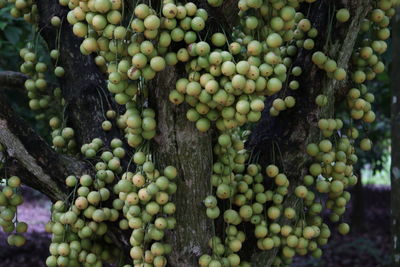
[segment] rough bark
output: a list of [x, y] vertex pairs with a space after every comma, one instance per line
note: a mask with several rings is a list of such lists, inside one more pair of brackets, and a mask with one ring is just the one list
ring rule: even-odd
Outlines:
[[400, 17], [398, 12], [393, 25], [393, 32], [392, 43], [393, 47], [391, 71], [391, 88], [392, 92], [391, 115], [392, 131], [391, 129], [392, 141], [391, 145], [393, 149], [391, 151], [392, 162], [391, 171], [391, 226], [392, 262], [391, 266], [400, 266], [400, 187], [400, 152], [398, 148], [400, 147], [400, 103], [399, 105], [400, 97], [400, 77], [399, 73], [400, 63], [400, 55], [398, 48], [400, 45]]
[[[152, 146], [152, 151], [159, 167], [163, 168], [168, 165], [173, 165], [178, 169], [177, 190], [173, 200], [177, 207], [175, 217], [179, 226], [167, 235], [167, 240], [174, 248], [169, 258], [169, 266], [184, 267], [198, 266], [198, 256], [210, 252], [207, 245], [208, 241], [215, 233], [213, 221], [207, 218], [202, 202], [206, 196], [212, 194], [212, 187], [210, 181], [213, 160], [212, 149], [212, 139], [210, 133], [200, 133], [192, 122], [188, 121], [186, 117], [187, 105], [176, 106], [168, 101], [169, 92], [175, 88], [175, 83], [178, 78], [184, 77], [185, 73], [178, 68], [169, 67], [158, 75], [149, 90], [150, 98], [150, 104], [157, 113], [157, 135]], [[206, 9], [209, 15], [209, 22], [212, 27], [211, 31], [220, 31], [222, 27], [226, 29], [232, 22], [237, 13], [237, 1], [225, 1], [223, 8], [211, 8], [205, 0], [195, 0], [194, 2], [201, 8]]]
[[356, 231], [362, 232], [366, 229], [363, 228], [365, 227], [364, 222], [364, 212], [365, 208], [364, 201], [364, 194], [363, 185], [361, 181], [361, 174], [362, 173], [358, 172], [356, 177], [360, 177], [360, 182], [355, 185], [352, 191], [352, 203], [351, 222], [352, 228], [358, 230]]
[[[176, 217], [178, 224], [177, 229], [168, 233], [167, 240], [174, 248], [169, 260], [170, 266], [179, 267], [197, 266], [198, 256], [207, 252], [207, 241], [214, 233], [212, 220], [207, 219], [201, 201], [212, 192], [210, 181], [212, 158], [211, 135], [199, 133], [192, 122], [187, 121], [185, 114], [187, 107], [183, 105], [177, 107], [168, 101], [168, 92], [173, 89], [180, 72], [169, 66], [165, 71], [159, 74], [150, 89], [150, 105], [157, 111], [158, 133], [152, 145], [157, 165], [162, 168], [170, 164], [177, 167], [179, 175], [177, 179], [177, 192], [173, 200], [177, 207]], [[79, 49], [81, 39], [74, 36], [65, 18], [68, 9], [60, 6], [57, 1], [37, 0], [40, 19], [39, 25], [41, 32], [50, 49], [59, 47], [61, 54], [58, 64], [65, 68], [66, 75], [59, 80], [64, 97], [68, 105], [67, 111], [69, 124], [75, 129], [79, 145], [88, 142], [99, 136], [105, 143], [122, 134], [116, 130], [106, 133], [101, 129], [105, 109], [116, 108], [106, 88], [105, 77], [98, 69], [92, 57], [82, 55]], [[297, 105], [293, 110], [282, 113], [278, 118], [270, 118], [268, 111], [273, 99], [269, 99], [261, 121], [254, 130], [248, 148], [255, 148], [255, 152], [260, 154], [260, 164], [264, 164], [285, 159], [285, 164], [282, 168], [291, 180], [291, 191], [305, 173], [307, 160], [304, 154], [306, 144], [317, 139], [319, 135], [318, 130], [314, 127], [319, 117], [333, 115], [333, 107], [322, 110], [313, 105], [315, 96], [324, 91], [333, 103], [335, 94], [345, 93], [346, 82], [337, 82], [331, 79], [327, 79], [325, 74], [310, 62], [311, 52], [302, 51], [296, 64], [303, 67], [302, 89], [295, 93]], [[33, 177], [25, 178], [25, 182], [50, 196], [53, 200], [58, 199], [63, 191], [63, 178], [72, 171], [82, 170], [82, 165], [75, 166], [76, 161], [64, 156], [55, 154], [50, 147], [13, 113], [6, 104], [4, 97], [0, 100], [0, 129], [0, 143], [13, 142], [7, 152], [13, 156], [15, 169], [25, 174], [33, 174]], [[343, 1], [352, 13], [351, 21], [334, 30], [333, 43], [330, 47], [330, 56], [338, 60], [339, 66], [346, 68], [354, 45], [360, 23], [365, 16], [370, 1], [362, 0]], [[319, 31], [317, 47], [322, 48], [326, 40], [328, 5], [334, 1], [321, 0], [311, 6], [310, 17]], [[196, 3], [210, 12], [211, 22], [220, 21], [222, 25], [232, 25], [235, 18], [229, 10], [236, 8], [236, 1], [226, 0], [222, 10], [208, 7], [205, 0], [197, 0]], [[254, 254], [253, 266], [270, 266], [277, 251]], [[57, 29], [49, 25], [50, 17], [57, 15], [64, 20], [58, 36]], [[289, 197], [283, 205], [300, 206], [301, 202], [296, 197]], [[14, 146], [18, 148], [17, 152], [12, 151]], [[57, 188], [52, 191], [54, 182]], [[60, 39], [56, 45], [57, 35]], [[272, 156], [272, 150], [277, 157]]]
[[[100, 71], [96, 65], [92, 56], [85, 56], [80, 51], [80, 45], [83, 39], [75, 36], [72, 31], [72, 27], [67, 21], [66, 16], [69, 9], [59, 5], [58, 1], [37, 0], [37, 4], [39, 13], [39, 23], [40, 33], [50, 49], [59, 49], [60, 53], [60, 57], [57, 63], [65, 69], [65, 76], [58, 79], [63, 96], [67, 103], [68, 124], [75, 129], [78, 145], [90, 142], [95, 137], [101, 138], [107, 145], [112, 138], [121, 136], [117, 130], [106, 132], [102, 130], [101, 124], [105, 119], [104, 113], [109, 109], [113, 109], [118, 110], [106, 86], [106, 78]], [[62, 23], [59, 29], [52, 26], [49, 22], [54, 15], [61, 17]]]
[[59, 154], [52, 149], [32, 128], [15, 113], [9, 105], [5, 94], [0, 94], [0, 143], [6, 147], [6, 155], [8, 162], [7, 169], [11, 174], [20, 175], [24, 183], [40, 191], [45, 194], [54, 201], [60, 199], [65, 199], [67, 192], [64, 180], [67, 175], [74, 174], [81, 174], [87, 168], [86, 164], [68, 156]]
[[179, 226], [167, 236], [167, 240], [174, 248], [169, 258], [169, 266], [182, 267], [197, 266], [198, 257], [207, 251], [207, 242], [213, 234], [212, 221], [205, 215], [205, 208], [201, 201], [212, 192], [210, 181], [212, 162], [211, 134], [207, 133], [199, 133], [194, 124], [186, 119], [187, 106], [183, 105], [177, 106], [168, 101], [169, 92], [174, 89], [176, 81], [180, 74], [174, 67], [170, 67], [158, 76], [150, 89], [151, 105], [157, 111], [158, 131], [153, 147], [153, 151], [157, 163], [162, 168], [168, 165], [173, 165], [178, 169], [177, 190], [173, 200], [177, 207], [175, 216]]
[[0, 74], [0, 88], [9, 89], [15, 89], [21, 91], [23, 90], [24, 82], [30, 77], [20, 72], [8, 71], [1, 71]]
[[[69, 175], [75, 175], [79, 177], [83, 174], [93, 174], [89, 163], [67, 155], [59, 154], [48, 145], [45, 140], [41, 137], [22, 119], [16, 114], [8, 104], [6, 96], [0, 93], [0, 142], [6, 149], [5, 153], [0, 153], [5, 159], [5, 168], [1, 170], [2, 174], [13, 175], [20, 177], [23, 183], [35, 189], [49, 197], [50, 201], [67, 200], [70, 191], [65, 184], [65, 178]], [[110, 237], [115, 240], [115, 244], [126, 250], [129, 246], [129, 234], [121, 230], [113, 224], [109, 224], [111, 231]]]
[[[312, 52], [301, 50], [293, 66], [302, 66], [303, 72], [299, 81], [301, 88], [290, 94], [296, 97], [296, 106], [291, 110], [285, 111], [277, 117], [270, 117], [269, 112], [273, 99], [267, 99], [266, 106], [261, 120], [256, 126], [248, 143], [248, 147], [254, 149], [254, 153], [259, 154], [260, 163], [264, 166], [273, 163], [278, 164], [288, 177], [291, 183], [289, 193], [296, 186], [307, 172], [309, 158], [305, 154], [307, 144], [317, 141], [321, 136], [317, 125], [319, 118], [330, 118], [334, 113], [335, 97], [340, 98], [350, 89], [348, 81], [339, 82], [329, 78], [310, 61]], [[346, 1], [342, 4], [352, 12], [350, 21], [341, 25], [333, 25], [330, 45], [326, 45], [329, 24], [328, 19], [333, 9], [333, 1], [321, 0], [311, 5], [309, 17], [314, 26], [318, 29], [319, 35], [315, 46], [337, 61], [339, 67], [348, 68], [350, 59], [360, 26], [370, 7], [370, 1], [360, 0]], [[252, 266], [266, 267], [271, 265], [279, 250], [275, 249], [267, 252], [255, 253], [252, 258]], [[326, 107], [320, 108], [313, 104], [317, 95], [322, 93], [326, 95], [330, 104]], [[301, 207], [301, 203], [295, 196], [289, 196], [284, 202], [283, 206]], [[283, 90], [279, 97], [284, 98], [289, 90]]]
[[[211, 141], [211, 134], [200, 134], [192, 123], [188, 122], [185, 117], [185, 107], [176, 107], [168, 101], [168, 90], [174, 87], [177, 76], [172, 68], [159, 75], [157, 79], [159, 86], [155, 86], [152, 93], [154, 97], [153, 105], [158, 111], [158, 134], [154, 147], [158, 165], [162, 167], [171, 164], [177, 167], [180, 175], [177, 181], [178, 190], [174, 198], [177, 208], [176, 216], [180, 227], [168, 235], [168, 241], [174, 246], [174, 252], [170, 258], [171, 266], [197, 266], [197, 258], [206, 251], [207, 243], [212, 234], [212, 221], [207, 219], [202, 201], [211, 191], [210, 180], [212, 160]], [[99, 70], [91, 56], [83, 56], [78, 48], [82, 40], [73, 35], [71, 27], [66, 20], [68, 9], [59, 5], [57, 1], [37, 1], [40, 18], [39, 23], [40, 33], [50, 49], [60, 49], [60, 57], [56, 64], [65, 68], [65, 76], [59, 79], [60, 86], [67, 105], [68, 125], [74, 128], [79, 145], [89, 142], [95, 137], [99, 137], [106, 143], [115, 137], [122, 136], [117, 130], [106, 133], [101, 129], [101, 124], [104, 119], [104, 114], [107, 109], [117, 109], [106, 87], [106, 78]], [[82, 165], [76, 160], [56, 153], [6, 105], [1, 105], [0, 110], [0, 118], [4, 119], [0, 125], [0, 142], [10, 144], [8, 163], [12, 163], [8, 171], [21, 174], [25, 183], [48, 195], [53, 201], [66, 198], [64, 182], [66, 175], [89, 170], [88, 166]], [[63, 22], [58, 30], [48, 23], [53, 15], [59, 16]], [[212, 10], [213, 17], [222, 19], [222, 15], [216, 10]], [[126, 241], [123, 237], [126, 233], [113, 229], [120, 238]], [[198, 1], [201, 5], [205, 7], [206, 1]]]
[[[197, 258], [206, 251], [207, 243], [212, 234], [212, 223], [206, 216], [202, 201], [211, 191], [210, 180], [212, 160], [211, 139], [210, 134], [200, 134], [192, 123], [188, 122], [185, 116], [185, 107], [176, 107], [168, 101], [168, 91], [174, 87], [177, 75], [172, 67], [158, 76], [156, 85], [150, 93], [153, 99], [150, 100], [158, 112], [158, 135], [153, 147], [157, 162], [160, 167], [164, 167], [169, 164], [176, 166], [179, 172], [179, 177], [177, 181], [177, 192], [173, 199], [177, 207], [176, 218], [180, 226], [168, 235], [168, 240], [174, 247], [173, 253], [169, 259], [171, 266], [197, 266]], [[105, 79], [96, 66], [92, 57], [82, 55], [78, 47], [82, 40], [74, 36], [66, 20], [67, 9], [59, 6], [56, 1], [50, 1], [39, 0], [37, 4], [39, 9], [41, 34], [51, 49], [59, 47], [61, 54], [58, 64], [64, 67], [66, 74], [59, 82], [65, 99], [68, 104], [67, 112], [70, 125], [75, 129], [79, 145], [88, 142], [95, 137], [101, 138], [106, 143], [121, 133], [115, 131], [106, 134], [101, 129], [101, 123], [104, 119], [104, 113], [106, 109], [112, 108], [116, 109], [106, 87]], [[208, 9], [210, 16], [223, 22], [224, 26], [228, 23], [222, 13], [216, 9], [210, 9], [205, 0], [195, 1], [202, 7]], [[49, 25], [48, 22], [54, 14], [65, 20], [60, 27], [61, 32], [57, 45], [55, 42], [57, 34], [57, 30]]]

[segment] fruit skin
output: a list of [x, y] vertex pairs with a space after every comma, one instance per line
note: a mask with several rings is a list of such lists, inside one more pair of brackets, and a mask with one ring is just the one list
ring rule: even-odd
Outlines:
[[345, 235], [349, 233], [350, 229], [349, 225], [346, 223], [342, 223], [338, 226], [338, 230], [340, 234]]
[[350, 13], [348, 9], [343, 8], [343, 9], [338, 10], [336, 14], [336, 18], [339, 22], [343, 23], [347, 22], [350, 18]]

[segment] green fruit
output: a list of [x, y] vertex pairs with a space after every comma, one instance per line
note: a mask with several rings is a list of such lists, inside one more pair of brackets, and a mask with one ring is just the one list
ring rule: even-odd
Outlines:
[[245, 25], [248, 29], [253, 30], [257, 28], [258, 26], [258, 22], [259, 24], [257, 17], [253, 16], [248, 16], [245, 21]]
[[270, 218], [272, 220], [278, 219], [280, 217], [281, 213], [280, 209], [274, 206], [270, 206], [272, 207], [268, 208], [267, 212], [268, 218]]
[[16, 188], [20, 186], [21, 185], [21, 181], [19, 177], [15, 176], [11, 176], [7, 181], [8, 186], [10, 186], [12, 188]]
[[111, 8], [112, 6], [111, 1], [107, 0], [95, 0], [94, 3], [94, 8], [95, 8], [97, 12], [103, 13], [107, 13]]
[[204, 205], [208, 208], [215, 208], [217, 205], [217, 199], [213, 196], [207, 196], [204, 200]]
[[339, 22], [343, 23], [348, 21], [350, 17], [350, 13], [348, 9], [343, 8], [339, 10], [338, 10], [336, 14], [336, 18]]
[[135, 7], [134, 12], [135, 16], [136, 16], [141, 19], [143, 19], [147, 17], [150, 13], [150, 8], [145, 4], [139, 4]]
[[312, 56], [312, 60], [315, 64], [319, 66], [323, 66], [327, 60], [327, 58], [324, 53], [323, 53], [319, 51], [315, 52]]
[[56, 267], [57, 265], [57, 257], [53, 255], [49, 256], [48, 256], [45, 263], [46, 263], [46, 266], [51, 267]]
[[231, 187], [229, 185], [222, 183], [217, 188], [216, 195], [221, 199], [226, 199], [230, 197], [231, 197], [232, 193], [233, 193]]
[[304, 198], [303, 199], [307, 196], [308, 191], [306, 187], [304, 186], [298, 186], [297, 188], [296, 186], [295, 192], [296, 196], [300, 198]]
[[214, 46], [219, 47], [221, 47], [225, 45], [227, 41], [225, 35], [222, 33], [214, 33], [211, 38], [211, 42], [212, 42]]
[[210, 52], [210, 47], [208, 43], [203, 41], [197, 43], [195, 48], [197, 55], [201, 56], [205, 56], [209, 54]]
[[364, 151], [370, 151], [372, 147], [372, 141], [370, 139], [366, 138], [365, 138], [361, 140], [360, 144], [360, 148]]
[[153, 57], [150, 61], [150, 65], [153, 70], [157, 72], [159, 72], [165, 69], [166, 63], [164, 59], [164, 58], [157, 56], [158, 57]]
[[332, 182], [330, 186], [330, 190], [335, 193], [341, 193], [343, 192], [344, 186], [342, 182], [340, 181], [336, 180]]
[[282, 38], [279, 34], [275, 33], [273, 33], [268, 36], [266, 41], [268, 46], [272, 48], [276, 48], [281, 46], [283, 42]]
[[267, 89], [274, 93], [279, 92], [282, 88], [282, 83], [279, 79], [275, 78], [272, 78], [268, 80], [267, 85]]
[[346, 223], [342, 223], [338, 226], [338, 230], [340, 234], [345, 235], [349, 233], [350, 229], [349, 225]]
[[196, 127], [200, 132], [204, 132], [208, 131], [211, 125], [210, 126], [210, 122], [209, 120], [205, 118], [203, 118], [199, 119], [196, 123]]
[[177, 6], [175, 4], [171, 3], [168, 3], [164, 5], [162, 9], [162, 14], [163, 12], [164, 17], [171, 19], [175, 17], [177, 15], [178, 11]]
[[206, 208], [206, 213], [207, 217], [211, 219], [215, 219], [219, 217], [220, 213], [220, 209], [217, 207]]
[[205, 22], [203, 18], [199, 17], [194, 17], [191, 21], [191, 27], [194, 31], [198, 32], [203, 30], [205, 26]]
[[[210, 6], [217, 7], [221, 6], [223, 2], [223, 0], [207, 0], [207, 2]], [[209, 265], [204, 265], [204, 266], [208, 266]], [[199, 264], [202, 266], [203, 267], [203, 265]]]
[[155, 15], [148, 15], [144, 20], [144, 26], [149, 30], [155, 30], [159, 28], [161, 23], [159, 18]]
[[19, 247], [23, 246], [26, 242], [26, 241], [25, 237], [21, 235], [16, 234], [14, 235], [10, 235], [7, 240], [9, 244], [14, 246]]
[[77, 178], [74, 176], [69, 176], [65, 179], [67, 180], [65, 181], [67, 186], [70, 187], [75, 187], [75, 186], [77, 183]]
[[65, 142], [64, 138], [61, 136], [57, 136], [53, 138], [53, 145], [56, 147], [64, 147], [66, 143]]
[[320, 164], [315, 163], [311, 165], [309, 169], [311, 175], [313, 175], [315, 177], [321, 174], [322, 172], [322, 168]]

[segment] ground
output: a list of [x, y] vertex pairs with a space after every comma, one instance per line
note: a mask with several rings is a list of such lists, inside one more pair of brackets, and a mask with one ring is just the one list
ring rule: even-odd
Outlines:
[[[365, 205], [364, 231], [353, 227], [350, 235], [344, 237], [337, 234], [336, 233], [325, 248], [323, 257], [317, 260], [310, 257], [302, 257], [296, 258], [293, 267], [351, 267], [368, 267], [389, 266], [390, 260], [390, 188], [384, 187], [364, 187]], [[44, 229], [44, 225], [47, 221], [50, 215], [49, 209], [50, 203], [45, 197], [27, 188], [24, 189], [25, 202], [19, 209], [18, 218], [22, 221], [29, 223], [29, 230], [27, 234], [27, 244], [21, 248], [9, 247], [6, 243], [6, 235], [0, 231], [0, 266], [15, 267], [42, 267], [48, 254], [48, 248], [50, 236]], [[346, 217], [350, 218], [351, 213], [351, 206]]]

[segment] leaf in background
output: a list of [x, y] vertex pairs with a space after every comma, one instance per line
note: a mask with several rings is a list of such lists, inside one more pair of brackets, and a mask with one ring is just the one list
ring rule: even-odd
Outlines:
[[3, 30], [4, 30], [7, 25], [7, 23], [5, 22], [0, 22], [0, 29]]
[[7, 40], [14, 44], [16, 44], [19, 40], [20, 36], [22, 32], [23, 31], [19, 28], [12, 26], [8, 26], [10, 27], [6, 27], [4, 31], [4, 35], [6, 36]]

